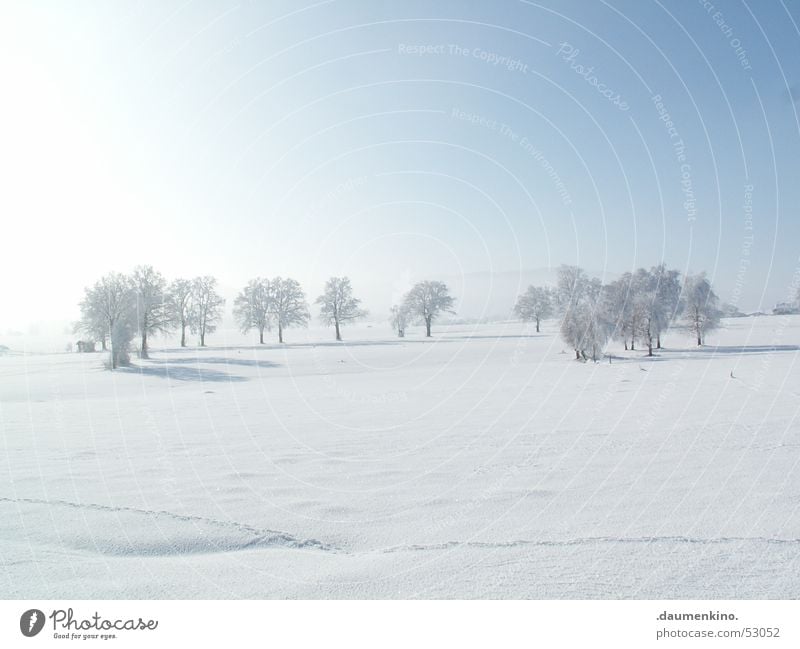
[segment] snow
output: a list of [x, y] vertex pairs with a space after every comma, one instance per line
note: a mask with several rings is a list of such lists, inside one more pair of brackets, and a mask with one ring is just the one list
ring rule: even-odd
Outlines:
[[331, 329], [288, 330], [286, 345], [257, 345], [226, 330], [210, 337], [211, 348], [160, 349], [130, 370], [104, 371], [101, 354], [9, 354], [0, 360], [0, 595], [15, 598], [800, 598], [800, 434], [798, 416], [800, 316], [729, 319], [699, 350], [686, 335], [670, 332], [656, 358], [610, 346], [613, 358], [597, 364], [576, 362], [557, 336], [557, 322], [544, 322], [541, 335], [520, 322], [434, 327], [434, 339], [426, 340], [417, 326], [403, 339], [393, 338], [387, 324], [344, 328], [345, 343], [333, 343]]

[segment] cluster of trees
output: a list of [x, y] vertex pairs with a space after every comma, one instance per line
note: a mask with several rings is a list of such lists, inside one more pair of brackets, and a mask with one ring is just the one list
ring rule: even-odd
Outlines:
[[216, 278], [209, 276], [198, 277], [192, 280], [177, 279], [170, 283], [151, 266], [137, 266], [130, 275], [113, 272], [106, 275], [85, 290], [84, 297], [80, 304], [81, 317], [75, 326], [75, 331], [80, 332], [99, 342], [104, 351], [110, 348], [112, 369], [129, 363], [131, 343], [136, 335], [140, 337], [139, 354], [144, 358], [148, 358], [148, 336], [178, 330], [181, 334], [181, 346], [186, 346], [186, 329], [198, 335], [201, 346], [205, 346], [206, 335], [214, 332], [222, 317], [225, 300], [216, 291]]
[[655, 349], [661, 348], [661, 337], [672, 325], [679, 324], [693, 333], [698, 345], [702, 345], [706, 333], [718, 327], [722, 312], [718, 305], [718, 298], [704, 273], [688, 276], [682, 280], [679, 271], [668, 269], [662, 264], [648, 270], [641, 268], [632, 273], [627, 273], [614, 282], [604, 285], [596, 278], [591, 278], [581, 269], [575, 266], [562, 266], [558, 269], [556, 287], [530, 287], [518, 299], [514, 311], [525, 321], [535, 322], [537, 333], [542, 319], [555, 315], [561, 318], [561, 333], [563, 340], [573, 348], [577, 359], [597, 359], [611, 339], [621, 341], [626, 349], [635, 350], [637, 343], [646, 348], [650, 357]]

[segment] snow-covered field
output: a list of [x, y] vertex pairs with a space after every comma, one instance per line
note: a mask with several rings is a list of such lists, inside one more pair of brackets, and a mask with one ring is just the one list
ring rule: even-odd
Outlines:
[[333, 344], [330, 331], [288, 331], [288, 344], [256, 346], [215, 334], [208, 349], [164, 349], [127, 371], [105, 372], [100, 354], [35, 354], [0, 356], [0, 597], [15, 598], [800, 598], [800, 317], [762, 317], [730, 320], [698, 350], [683, 335], [671, 333], [655, 359], [610, 347], [616, 357], [594, 365], [575, 362], [548, 322], [540, 335], [518, 323], [434, 328], [434, 339], [426, 341], [417, 329], [402, 341], [380, 326], [347, 329], [345, 343]]

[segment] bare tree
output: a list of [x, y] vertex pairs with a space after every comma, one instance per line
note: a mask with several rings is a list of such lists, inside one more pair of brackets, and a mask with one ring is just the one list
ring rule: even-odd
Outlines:
[[408, 311], [404, 305], [395, 305], [391, 307], [390, 323], [397, 332], [398, 337], [404, 337], [409, 318], [409, 315]]
[[269, 282], [269, 310], [271, 322], [277, 326], [279, 343], [283, 343], [283, 329], [298, 325], [306, 326], [310, 317], [305, 299], [305, 295], [297, 281], [293, 279], [278, 277]]
[[326, 284], [324, 293], [316, 299], [316, 304], [320, 304], [320, 313], [322, 321], [326, 324], [335, 326], [335, 336], [337, 341], [341, 341], [340, 326], [347, 322], [355, 320], [366, 316], [367, 312], [360, 307], [361, 301], [353, 296], [350, 280], [346, 277], [331, 277]]
[[112, 272], [101, 278], [93, 287], [85, 289], [85, 295], [80, 305], [84, 330], [88, 332], [94, 332], [103, 343], [103, 349], [106, 349], [105, 340], [111, 340], [111, 358], [110, 367], [113, 369], [129, 363], [129, 347], [133, 334], [133, 324], [135, 320], [135, 298], [133, 285], [131, 279], [123, 274]]
[[551, 316], [553, 308], [553, 302], [552, 291], [547, 287], [541, 287], [529, 286], [525, 293], [520, 295], [515, 306], [515, 312], [524, 322], [535, 322], [536, 326], [536, 332], [540, 333], [540, 321]]
[[455, 301], [449, 294], [449, 290], [443, 282], [435, 281], [424, 281], [416, 284], [405, 296], [404, 305], [409, 314], [418, 317], [426, 324], [426, 337], [431, 337], [431, 326], [434, 319], [444, 312], [453, 313], [452, 307]]
[[167, 299], [170, 312], [175, 324], [179, 327], [181, 333], [180, 340], [181, 347], [186, 347], [186, 330], [189, 325], [192, 305], [193, 286], [191, 281], [179, 278], [172, 281], [169, 286], [167, 293]]
[[189, 321], [192, 333], [198, 334], [200, 338], [200, 346], [205, 347], [205, 337], [207, 333], [213, 333], [222, 318], [225, 301], [216, 291], [216, 279], [211, 276], [202, 276], [194, 279], [192, 283], [192, 300]]
[[141, 358], [149, 358], [148, 349], [148, 336], [169, 331], [173, 325], [168, 303], [166, 299], [166, 281], [160, 273], [154, 270], [152, 266], [139, 266], [134, 269], [132, 277], [136, 298], [137, 323], [139, 335], [141, 336]]
[[264, 344], [264, 330], [270, 328], [270, 283], [268, 279], [262, 278], [257, 278], [249, 281], [247, 285], [238, 295], [234, 303], [234, 316], [242, 332], [245, 333], [252, 329], [257, 329], [259, 333], [259, 343]]
[[697, 346], [702, 345], [706, 333], [715, 329], [719, 326], [721, 315], [718, 305], [718, 298], [704, 272], [686, 278], [681, 296], [682, 310], [687, 328], [696, 336]]

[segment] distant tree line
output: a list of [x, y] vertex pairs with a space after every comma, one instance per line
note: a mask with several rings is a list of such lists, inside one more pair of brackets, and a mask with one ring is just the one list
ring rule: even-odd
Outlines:
[[722, 313], [716, 296], [704, 272], [681, 279], [679, 271], [668, 269], [663, 263], [648, 270], [643, 268], [625, 274], [615, 281], [604, 285], [598, 278], [590, 278], [580, 267], [564, 265], [557, 270], [556, 287], [529, 287], [517, 300], [515, 312], [522, 320], [536, 323], [536, 332], [540, 331], [540, 321], [556, 314], [560, 319], [560, 331], [562, 338], [574, 351], [577, 359], [598, 359], [610, 340], [622, 341], [625, 350], [635, 350], [638, 343], [647, 349], [648, 356], [661, 347], [662, 337], [671, 326], [679, 325], [692, 333], [698, 345], [702, 345], [706, 334], [718, 327]]

